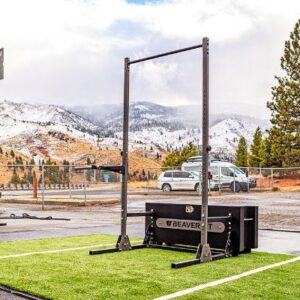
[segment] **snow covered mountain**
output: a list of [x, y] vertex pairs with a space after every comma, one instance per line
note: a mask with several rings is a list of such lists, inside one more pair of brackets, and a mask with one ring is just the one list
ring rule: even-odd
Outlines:
[[78, 115], [54, 105], [41, 105], [25, 103], [18, 103], [6, 100], [0, 103], [0, 138], [2, 139], [21, 134], [31, 134], [37, 130], [55, 130], [74, 135], [78, 135], [78, 137], [82, 137], [84, 133], [95, 134], [99, 128], [91, 122]]
[[[147, 102], [138, 102], [130, 104], [130, 141], [133, 148], [140, 145], [148, 145], [153, 144], [159, 148], [170, 150], [182, 147], [188, 143], [191, 142], [197, 145], [201, 145], [201, 124], [202, 120], [201, 107], [194, 105], [173, 107], [169, 107]], [[216, 114], [210, 115], [210, 143], [212, 147], [213, 154], [218, 157], [226, 159], [233, 158], [239, 140], [241, 136], [245, 137], [250, 146], [254, 132], [258, 125], [264, 130], [269, 127], [268, 121], [240, 115]], [[92, 111], [100, 111], [97, 115], [97, 123], [101, 125], [104, 129], [101, 131], [107, 136], [115, 137], [121, 144], [122, 132], [122, 106], [113, 105], [110, 110], [106, 110], [107, 106], [92, 108], [88, 108]], [[80, 115], [90, 118], [85, 107], [72, 107], [69, 109]]]
[[18, 103], [6, 100], [0, 103], [0, 138], [1, 144], [18, 150], [29, 157], [37, 154], [35, 149], [39, 149], [44, 153], [48, 154], [50, 146], [59, 141], [68, 141], [69, 137], [77, 139], [85, 140], [91, 143], [96, 143], [96, 135], [99, 129], [97, 126], [80, 116], [54, 105], [41, 105], [25, 103]]
[[[46, 152], [51, 156], [57, 158], [54, 150], [60, 140], [66, 143], [59, 148], [67, 147], [70, 138], [79, 140], [100, 149], [104, 150], [121, 148], [122, 142], [122, 122], [123, 114], [121, 105], [103, 105], [95, 107], [78, 106], [65, 108], [53, 105], [42, 105], [4, 101], [0, 103], [0, 140], [3, 145], [16, 148], [29, 155], [33, 153], [33, 146]], [[130, 150], [143, 149], [143, 151], [152, 151], [154, 156], [159, 151], [180, 148], [190, 142], [200, 145], [201, 141], [201, 116], [200, 107], [194, 106], [169, 107], [147, 102], [138, 102], [130, 104]], [[220, 157], [229, 158], [233, 156], [240, 136], [244, 136], [250, 145], [255, 128], [259, 125], [264, 131], [268, 126], [268, 122], [243, 116], [221, 115], [212, 115], [210, 119], [210, 142], [214, 154]]]
[[[147, 102], [134, 102], [130, 104], [130, 127], [131, 131], [138, 131], [145, 128], [161, 126], [173, 130], [186, 127], [187, 119], [186, 121], [183, 115], [185, 112], [186, 107], [183, 107], [183, 111], [177, 107], [169, 107]], [[111, 105], [103, 104], [105, 105], [93, 106], [92, 107], [80, 106], [68, 107], [69, 110], [93, 122], [99, 126], [105, 128], [111, 128], [113, 132], [122, 130], [123, 110], [122, 105]]]

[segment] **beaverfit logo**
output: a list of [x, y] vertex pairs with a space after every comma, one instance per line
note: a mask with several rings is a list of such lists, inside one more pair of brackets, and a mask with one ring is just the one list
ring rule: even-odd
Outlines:
[[192, 229], [196, 229], [194, 230], [200, 229], [200, 222], [192, 221], [183, 221], [177, 220], [179, 221], [167, 221], [167, 226], [174, 228]]
[[[156, 226], [159, 228], [171, 229], [184, 230], [197, 231], [201, 231], [201, 222], [199, 221], [192, 220], [176, 219], [158, 218], [156, 221]], [[209, 222], [208, 225], [208, 231], [211, 232], [220, 233], [224, 232], [225, 228], [225, 224], [221, 222]]]

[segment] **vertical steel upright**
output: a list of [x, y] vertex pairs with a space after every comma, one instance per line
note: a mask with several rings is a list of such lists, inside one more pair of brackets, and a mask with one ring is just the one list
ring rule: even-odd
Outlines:
[[127, 225], [127, 194], [128, 172], [128, 143], [129, 121], [129, 67], [130, 61], [127, 56], [124, 60], [124, 96], [123, 119], [123, 143], [122, 160], [122, 164], [124, 168], [124, 174], [122, 174], [121, 202], [121, 234], [118, 239], [116, 247], [120, 250], [126, 250], [131, 249], [130, 242], [126, 231]]
[[4, 64], [3, 66], [4, 60], [4, 49], [2, 48], [0, 48], [0, 80], [4, 79]]
[[203, 75], [202, 82], [203, 80], [202, 113], [202, 200], [201, 223], [201, 242], [198, 249], [197, 253], [197, 257], [201, 259], [201, 261], [208, 261], [212, 260], [210, 247], [208, 243], [207, 237], [208, 225], [208, 175], [209, 155], [210, 147], [208, 142], [209, 132], [209, 41], [206, 36], [202, 41], [203, 70]]

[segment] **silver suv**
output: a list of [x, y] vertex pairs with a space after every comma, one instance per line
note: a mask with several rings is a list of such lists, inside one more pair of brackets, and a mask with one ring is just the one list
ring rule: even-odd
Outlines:
[[198, 172], [190, 171], [192, 172], [186, 171], [164, 171], [166, 172], [162, 172], [157, 181], [157, 188], [167, 192], [174, 190], [194, 190], [199, 192], [199, 174]]

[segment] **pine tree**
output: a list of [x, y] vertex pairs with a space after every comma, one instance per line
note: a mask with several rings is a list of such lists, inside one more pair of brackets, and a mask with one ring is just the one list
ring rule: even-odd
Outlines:
[[0, 149], [0, 154], [3, 154], [3, 151], [1, 146]]
[[178, 161], [179, 151], [176, 151], [169, 153], [165, 159], [164, 159], [163, 163], [163, 167], [169, 167], [178, 166]]
[[28, 173], [24, 172], [21, 182], [22, 183], [24, 184], [28, 182], [28, 179], [27, 174]]
[[267, 167], [268, 165], [268, 161], [269, 157], [267, 152], [266, 149], [266, 141], [263, 139], [262, 138], [261, 144], [258, 155], [260, 159], [260, 161], [258, 167], [262, 167], [260, 168]]
[[285, 72], [285, 76], [282, 77], [276, 76], [278, 82], [276, 86], [272, 88], [272, 101], [267, 102], [267, 106], [271, 111], [271, 120], [272, 126], [269, 132], [269, 138], [271, 145], [271, 150], [270, 157], [272, 162], [279, 167], [292, 166], [300, 166], [300, 21], [299, 19], [290, 35], [290, 40], [285, 42], [285, 46], [284, 53], [281, 59], [281, 67]]
[[261, 131], [260, 127], [257, 127], [253, 137], [253, 142], [251, 146], [251, 154], [249, 158], [249, 165], [252, 167], [260, 167], [263, 157], [260, 155], [263, 155], [261, 147], [262, 149], [263, 145], [263, 140]]
[[13, 157], [15, 157], [15, 154], [13, 150], [11, 150], [10, 153], [11, 157], [15, 158]]
[[163, 162], [163, 165], [164, 167], [181, 166], [183, 162], [187, 160], [189, 158], [198, 154], [197, 147], [191, 143], [184, 147], [183, 148], [181, 151], [177, 149], [173, 152], [169, 153], [168, 155]]
[[246, 139], [243, 137], [241, 137], [239, 141], [238, 147], [236, 153], [236, 157], [235, 164], [240, 167], [244, 167], [248, 166], [248, 152]]
[[22, 181], [21, 180], [19, 176], [16, 172], [15, 170], [14, 170], [11, 180], [11, 184], [18, 184]]
[[22, 170], [26, 169], [24, 168], [23, 164], [23, 160], [21, 156], [19, 158], [19, 164], [23, 165], [22, 166], [19, 168]]

